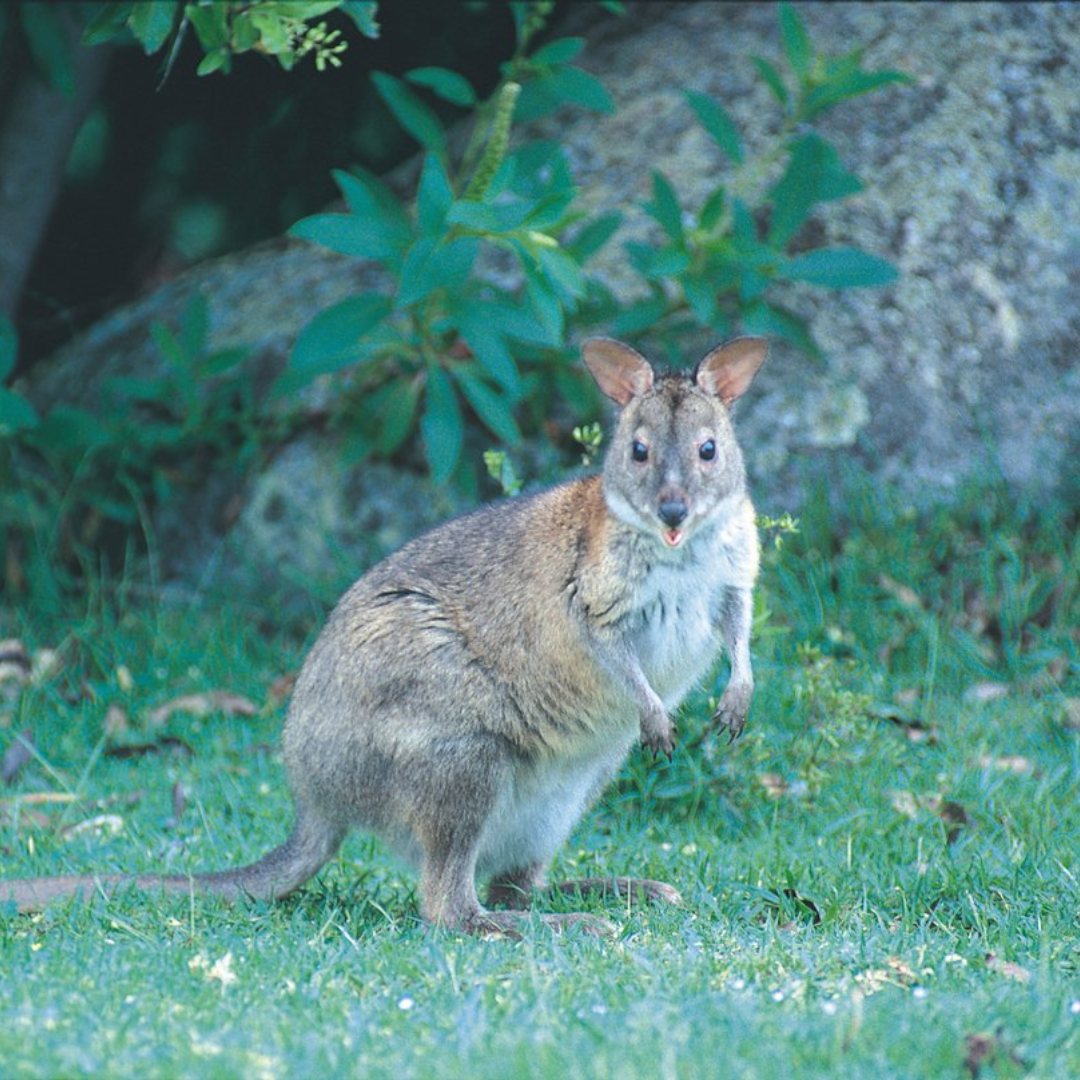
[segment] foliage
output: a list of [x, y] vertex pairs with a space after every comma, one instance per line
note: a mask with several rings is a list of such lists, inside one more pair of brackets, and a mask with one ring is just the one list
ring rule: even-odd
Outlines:
[[[826, 110], [865, 92], [906, 79], [899, 72], [862, 70], [860, 49], [836, 59], [815, 52], [800, 18], [789, 6], [780, 8], [785, 67], [755, 61], [784, 114], [771, 147], [758, 157], [747, 158], [739, 131], [720, 103], [696, 91], [686, 91], [686, 103], [721, 151], [741, 172], [720, 182], [693, 214], [686, 212], [666, 177], [653, 173], [653, 198], [643, 208], [661, 230], [659, 243], [627, 242], [628, 261], [644, 280], [646, 297], [626, 306], [586, 273], [583, 265], [619, 228], [618, 213], [587, 221], [575, 205], [576, 192], [564, 155], [555, 145], [525, 145], [508, 152], [511, 119], [539, 115], [565, 103], [608, 111], [612, 106], [600, 83], [570, 64], [582, 47], [581, 39], [559, 38], [531, 51], [528, 41], [544, 10], [537, 4], [518, 6], [519, 44], [496, 91], [481, 105], [467, 80], [447, 69], [417, 68], [401, 80], [376, 72], [375, 85], [398, 121], [426, 151], [413, 205], [404, 205], [379, 179], [361, 171], [336, 174], [348, 212], [304, 219], [291, 232], [348, 256], [381, 264], [390, 282], [387, 293], [351, 298], [320, 314], [300, 335], [277, 391], [290, 395], [317, 377], [345, 371], [352, 393], [342, 396], [341, 415], [350, 417], [353, 456], [393, 454], [419, 429], [429, 467], [437, 483], [459, 478], [468, 419], [476, 420], [489, 436], [511, 447], [521, 441], [520, 413], [534, 420], [552, 415], [554, 388], [577, 410], [595, 400], [572, 381], [567, 330], [603, 322], [621, 337], [662, 334], [675, 339], [696, 325], [726, 337], [735, 329], [784, 337], [815, 357], [821, 352], [799, 317], [772, 299], [771, 290], [793, 281], [834, 288], [881, 286], [896, 279], [891, 263], [853, 247], [790, 250], [817, 205], [862, 191], [862, 184], [810, 124]], [[459, 162], [452, 166], [444, 127], [414, 87], [475, 112], [472, 136]], [[515, 274], [482, 253], [494, 250], [510, 256]], [[758, 177], [756, 202], [732, 193], [751, 187]]]
[[[167, 49], [166, 75], [189, 29], [193, 30], [205, 55], [197, 69], [199, 75], [231, 70], [233, 57], [250, 51], [274, 58], [286, 71], [310, 55], [319, 70], [339, 66], [347, 44], [339, 30], [329, 29], [321, 17], [340, 10], [365, 37], [378, 38], [377, 0], [137, 0], [120, 0], [92, 4], [23, 2], [12, 5], [38, 71], [49, 85], [69, 95], [74, 91], [73, 45], [63, 23], [66, 15], [74, 16], [85, 27], [81, 43], [88, 45], [135, 40], [148, 56]], [[2, 43], [7, 13], [0, 10], [0, 39]]]
[[[413, 204], [403, 205], [384, 182], [362, 169], [334, 174], [348, 207], [345, 214], [322, 214], [302, 220], [290, 232], [343, 254], [372, 261], [383, 268], [390, 284], [385, 294], [364, 294], [339, 303], [317, 316], [300, 334], [275, 392], [289, 396], [319, 377], [349, 368], [349, 392], [341, 400], [341, 413], [352, 418], [349, 443], [351, 457], [394, 454], [418, 429], [430, 471], [437, 482], [467, 482], [474, 465], [462, 459], [467, 419], [472, 418], [499, 442], [513, 447], [522, 440], [517, 408], [547, 380], [580, 401], [580, 376], [567, 364], [566, 324], [584, 295], [583, 250], [567, 250], [558, 237], [573, 220], [575, 189], [563, 151], [556, 144], [531, 144], [509, 151], [510, 125], [517, 109], [539, 116], [567, 101], [607, 111], [611, 104], [595, 79], [568, 65], [583, 45], [579, 39], [556, 39], [533, 51], [530, 44], [543, 23], [545, 4], [516, 7], [518, 45], [492, 95], [482, 103], [464, 77], [445, 69], [428, 67], [407, 72], [404, 80], [376, 71], [375, 87], [395, 117], [425, 150]], [[442, 122], [414, 87], [473, 112], [473, 134], [459, 156], [451, 154]], [[494, 255], [506, 263], [498, 278], [480, 268]], [[536, 360], [541, 368], [523, 372], [516, 355]]]
[[823, 355], [803, 320], [771, 295], [788, 281], [839, 289], [885, 286], [896, 279], [895, 267], [880, 257], [849, 246], [793, 249], [817, 205], [846, 198], [863, 190], [863, 182], [841, 162], [836, 150], [811, 126], [824, 112], [849, 99], [909, 78], [896, 71], [866, 71], [861, 67], [862, 48], [834, 59], [816, 51], [799, 14], [786, 3], [779, 6], [783, 59], [780, 67], [759, 56], [752, 59], [780, 109], [781, 119], [771, 142], [756, 157], [747, 157], [740, 131], [720, 102], [692, 89], [684, 92], [684, 100], [729, 165], [729, 171], [694, 209], [684, 207], [669, 180], [656, 170], [652, 178], [653, 196], [642, 208], [658, 227], [660, 244], [627, 243], [629, 262], [647, 284], [648, 296], [613, 313], [613, 332], [632, 336], [644, 332], [677, 334], [695, 325], [725, 337], [735, 330], [784, 338], [814, 358]]
[[[217, 899], [128, 895], [26, 917], [0, 912], [0, 957], [7, 979], [0, 1010], [0, 1051], [6, 1075], [442, 1077], [743, 1076], [831, 1078], [1076, 1076], [1080, 1062], [1080, 997], [1077, 993], [1080, 820], [1080, 548], [1074, 515], [1025, 515], [1005, 493], [981, 490], [921, 518], [870, 493], [849, 498], [853, 519], [841, 524], [821, 507], [780, 552], [769, 551], [761, 588], [779, 633], [756, 641], [757, 694], [748, 731], [736, 744], [699, 735], [716, 695], [694, 697], [682, 712], [674, 762], [636, 753], [557, 858], [553, 878], [633, 874], [667, 880], [685, 897], [681, 909], [584, 901], [621, 927], [613, 942], [536, 930], [519, 942], [426, 932], [417, 922], [414, 876], [379, 843], [355, 837], [319, 878], [282, 903], [228, 905]], [[3, 877], [90, 869], [188, 872], [256, 858], [286, 836], [290, 813], [275, 742], [284, 710], [276, 687], [302, 656], [298, 642], [266, 636], [249, 610], [226, 614], [104, 605], [52, 627], [32, 610], [17, 627], [36, 663], [21, 686], [9, 679], [0, 702], [0, 757], [30, 728], [35, 754], [4, 793]], [[221, 688], [252, 701], [254, 716], [164, 709], [179, 698], [210, 700]], [[581, 909], [580, 899], [543, 899], [543, 911]]]
[[150, 4], [127, 2], [105, 3], [89, 22], [83, 40], [88, 45], [119, 38], [125, 30], [132, 35], [149, 55], [169, 46], [170, 65], [188, 28], [193, 29], [205, 54], [196, 71], [200, 75], [231, 70], [233, 57], [251, 51], [274, 57], [285, 71], [307, 56], [312, 56], [319, 71], [341, 65], [340, 55], [348, 46], [338, 30], [328, 30], [326, 23], [314, 21], [340, 9], [366, 37], [378, 37], [377, 0], [215, 0], [211, 2], [191, 2], [187, 0], [156, 0]]
[[[76, 406], [58, 405], [39, 418], [21, 396], [0, 387], [0, 477], [5, 481], [0, 498], [0, 549], [6, 553], [5, 582], [19, 592], [24, 583], [23, 561], [51, 564], [59, 578], [101, 537], [102, 531], [118, 525], [124, 531], [144, 525], [147, 507], [167, 503], [178, 489], [199, 482], [211, 460], [216, 468], [243, 468], [258, 451], [265, 435], [255, 414], [250, 377], [243, 367], [248, 348], [211, 349], [209, 342], [209, 306], [202, 296], [194, 296], [183, 313], [177, 331], [157, 322], [151, 331], [161, 355], [162, 373], [154, 378], [114, 377], [101, 386], [106, 408], [99, 414]], [[14, 356], [14, 334], [4, 335]]]

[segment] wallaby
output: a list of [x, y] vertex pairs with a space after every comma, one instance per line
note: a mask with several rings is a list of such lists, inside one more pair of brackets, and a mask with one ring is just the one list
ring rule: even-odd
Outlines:
[[[744, 728], [753, 690], [750, 654], [751, 592], [760, 559], [754, 511], [746, 492], [744, 463], [727, 414], [766, 358], [763, 339], [740, 338], [709, 353], [691, 374], [657, 373], [634, 349], [604, 337], [585, 341], [583, 359], [599, 387], [620, 409], [601, 473], [474, 511], [413, 540], [362, 576], [342, 597], [301, 667], [283, 732], [284, 757], [295, 806], [294, 830], [283, 844], [250, 866], [198, 875], [76, 875], [0, 882], [0, 900], [30, 911], [59, 898], [132, 887], [264, 899], [283, 898], [318, 873], [354, 826], [375, 833], [419, 869], [420, 913], [428, 923], [467, 931], [521, 934], [524, 913], [481, 906], [475, 880], [489, 880], [488, 903], [521, 910], [542, 887], [549, 861], [638, 739], [655, 753], [672, 754], [675, 733], [669, 715], [714, 661], [722, 638], [732, 673], [712, 720], [735, 738]], [[600, 877], [554, 886], [563, 892], [594, 891], [679, 902], [678, 892], [659, 882]], [[548, 914], [540, 917], [555, 928], [575, 924], [597, 934], [612, 926], [605, 920], [582, 914]]]

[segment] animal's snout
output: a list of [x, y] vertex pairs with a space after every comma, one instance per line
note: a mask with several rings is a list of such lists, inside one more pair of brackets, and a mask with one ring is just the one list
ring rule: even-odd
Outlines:
[[662, 522], [669, 527], [674, 529], [682, 523], [688, 515], [688, 506], [682, 498], [667, 498], [660, 501], [658, 509], [658, 514]]

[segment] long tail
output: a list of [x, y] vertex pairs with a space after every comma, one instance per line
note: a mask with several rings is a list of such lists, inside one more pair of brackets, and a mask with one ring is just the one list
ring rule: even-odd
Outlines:
[[95, 895], [109, 895], [130, 888], [149, 891], [190, 892], [217, 895], [232, 899], [272, 900], [286, 896], [314, 876], [337, 851], [345, 835], [344, 829], [299, 807], [293, 830], [285, 842], [254, 863], [234, 869], [190, 875], [125, 875], [85, 874], [0, 881], [0, 908], [13, 901], [19, 912], [37, 911], [54, 902], [78, 896], [88, 899]]

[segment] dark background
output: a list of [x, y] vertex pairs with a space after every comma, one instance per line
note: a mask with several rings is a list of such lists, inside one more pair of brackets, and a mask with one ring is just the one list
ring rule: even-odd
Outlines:
[[[513, 21], [504, 3], [409, 2], [379, 5], [380, 40], [366, 39], [345, 17], [331, 13], [326, 20], [350, 43], [341, 67], [318, 72], [309, 58], [286, 73], [275, 60], [250, 53], [236, 57], [231, 74], [195, 75], [203, 54], [191, 33], [162, 86], [163, 57], [147, 57], [137, 45], [115, 48], [102, 92], [77, 138], [63, 188], [38, 252], [17, 315], [23, 369], [123, 301], [156, 286], [194, 262], [275, 236], [336, 197], [330, 170], [358, 163], [381, 173], [410, 155], [417, 146], [396, 124], [370, 85], [371, 70], [400, 74], [418, 66], [440, 65], [464, 74], [482, 96], [496, 84], [499, 63], [514, 50]], [[8, 30], [0, 56], [0, 95], [29, 61], [23, 37]], [[429, 100], [448, 118], [454, 108]]]

